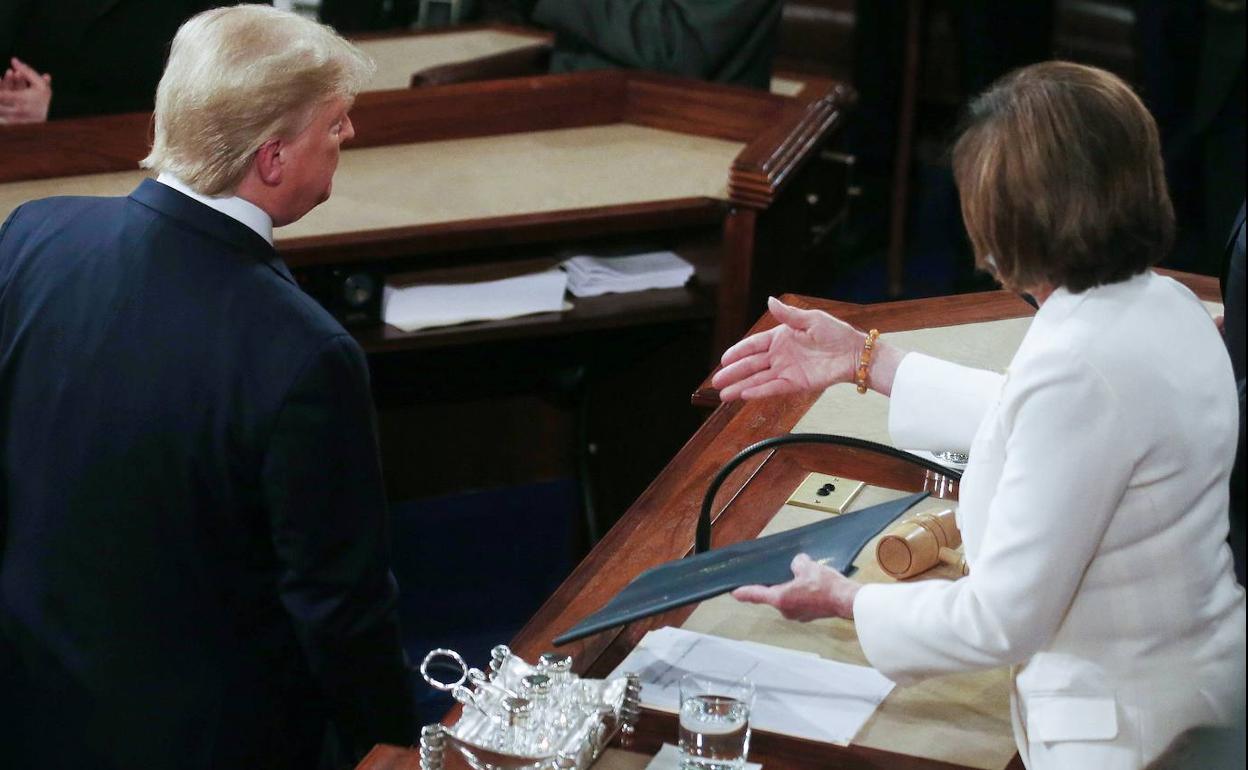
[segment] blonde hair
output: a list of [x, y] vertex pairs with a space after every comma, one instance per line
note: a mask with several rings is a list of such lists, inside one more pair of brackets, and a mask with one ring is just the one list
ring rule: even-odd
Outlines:
[[271, 137], [295, 137], [306, 125], [316, 107], [333, 98], [353, 98], [372, 77], [376, 66], [360, 51], [328, 27], [288, 12], [261, 5], [240, 5], [201, 12], [183, 24], [173, 40], [170, 55], [156, 94], [153, 147], [140, 166], [174, 174], [199, 194], [216, 195], [232, 192], [245, 177], [255, 151]]
[[1028, 66], [1003, 77], [970, 104], [963, 132], [953, 150], [953, 169], [961, 199], [962, 213], [979, 267], [991, 271], [1006, 288], [1027, 292], [1048, 285], [1077, 293], [1098, 285], [1122, 281], [1163, 259], [1173, 241], [1174, 215], [1166, 184], [1157, 126], [1148, 111], [1126, 83], [1108, 72], [1079, 64], [1055, 61]]

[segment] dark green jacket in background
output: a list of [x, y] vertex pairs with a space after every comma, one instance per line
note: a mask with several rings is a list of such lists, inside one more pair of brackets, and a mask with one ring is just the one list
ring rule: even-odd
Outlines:
[[550, 65], [553, 73], [605, 68], [632, 68], [658, 71], [676, 75], [768, 89], [781, 12], [780, 0], [537, 0], [532, 13], [533, 22], [556, 31], [556, 42]]

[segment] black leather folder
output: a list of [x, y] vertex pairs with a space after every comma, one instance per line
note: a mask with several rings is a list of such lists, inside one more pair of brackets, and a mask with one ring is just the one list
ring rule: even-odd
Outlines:
[[797, 554], [804, 553], [845, 574], [849, 574], [854, 560], [863, 547], [878, 533], [928, 495], [919, 493], [909, 496], [764, 537], [737, 543], [663, 564], [645, 571], [603, 607], [554, 640], [554, 645], [561, 645], [609, 628], [725, 593], [743, 585], [774, 585], [792, 579], [791, 562]]

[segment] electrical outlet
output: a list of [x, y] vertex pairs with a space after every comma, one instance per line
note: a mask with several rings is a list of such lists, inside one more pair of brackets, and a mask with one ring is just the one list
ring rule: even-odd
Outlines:
[[864, 482], [818, 473], [810, 473], [788, 498], [788, 504], [837, 515], [842, 514], [865, 485]]

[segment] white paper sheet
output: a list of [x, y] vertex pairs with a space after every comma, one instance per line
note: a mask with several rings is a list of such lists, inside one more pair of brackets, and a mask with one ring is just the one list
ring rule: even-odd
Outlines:
[[753, 728], [828, 743], [847, 745], [895, 685], [873, 668], [825, 660], [815, 655], [756, 643], [730, 640], [669, 627], [650, 632], [613, 673], [613, 677], [637, 671], [642, 681], [641, 703], [651, 708], [676, 713], [679, 701], [679, 679], [686, 673], [719, 673], [733, 678], [745, 676], [755, 683], [756, 697], [750, 720]]
[[569, 291], [576, 297], [590, 297], [608, 293], [619, 293], [659, 288], [677, 288], [684, 285], [694, 274], [694, 267], [673, 252], [665, 251], [626, 256], [604, 257], [582, 255], [567, 259], [560, 265], [569, 275]]
[[[681, 755], [678, 746], [665, 743], [646, 767], [646, 770], [681, 770]], [[763, 770], [763, 764], [746, 761], [744, 766], [745, 770]]]
[[415, 285], [397, 287], [386, 285], [383, 296], [383, 321], [405, 331], [485, 320], [499, 320], [537, 313], [563, 310], [567, 279], [566, 274], [557, 268], [508, 278], [474, 283]]

